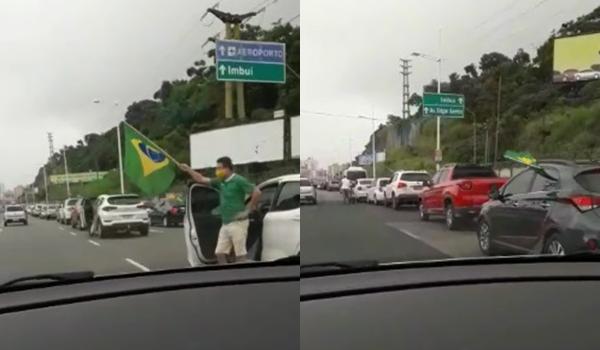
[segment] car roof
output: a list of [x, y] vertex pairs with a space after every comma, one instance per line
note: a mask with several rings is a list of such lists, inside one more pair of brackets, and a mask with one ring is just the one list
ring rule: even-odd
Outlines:
[[399, 171], [395, 171], [395, 173], [422, 173], [427, 174], [429, 173], [425, 170], [397, 170]]
[[285, 175], [269, 179], [259, 184], [258, 186], [263, 186], [268, 185], [274, 183], [288, 182], [295, 181], [300, 181], [300, 174], [288, 174], [290, 175]]

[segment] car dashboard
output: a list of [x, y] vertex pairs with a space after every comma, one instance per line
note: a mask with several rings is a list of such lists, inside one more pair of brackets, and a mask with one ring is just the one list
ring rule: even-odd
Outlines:
[[0, 338], [5, 349], [87, 349], [259, 349], [298, 349], [299, 315], [298, 300], [299, 278], [298, 266], [276, 266], [272, 264], [248, 264], [224, 269], [202, 268], [101, 278], [88, 282], [0, 293]]
[[301, 293], [301, 344], [304, 349], [317, 349], [321, 348], [350, 350], [359, 349], [597, 349], [597, 321], [600, 308], [597, 296], [600, 292], [600, 267], [598, 262], [499, 263], [446, 266], [439, 264], [423, 265], [419, 267], [397, 267], [353, 273], [302, 274]]

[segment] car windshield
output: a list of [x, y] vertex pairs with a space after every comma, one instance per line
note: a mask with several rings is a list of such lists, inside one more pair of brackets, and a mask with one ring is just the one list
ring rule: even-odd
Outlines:
[[400, 176], [400, 180], [412, 182], [417, 182], [428, 181], [430, 178], [428, 174], [424, 173], [404, 173]]
[[302, 179], [301, 181], [300, 179], [300, 186], [305, 187], [307, 187], [312, 186], [310, 182], [307, 180]]
[[458, 167], [458, 166], [454, 168], [452, 175], [452, 179], [476, 178], [493, 178], [497, 176], [493, 169], [489, 167], [474, 166], [470, 166]]
[[[58, 2], [6, 0], [3, 5], [0, 40], [4, 49], [0, 65], [2, 99], [0, 106], [2, 165], [0, 178], [0, 284], [8, 279], [40, 274], [93, 270], [96, 276], [224, 265], [235, 269], [240, 261], [262, 265], [279, 259], [297, 256], [300, 250], [299, 178], [328, 180], [326, 174], [310, 172], [300, 161], [300, 0], [211, 1], [62, 1]], [[194, 204], [203, 209], [207, 204], [191, 203], [195, 186], [204, 186], [222, 194], [223, 201], [208, 216], [189, 210]], [[218, 261], [215, 250], [224, 250], [225, 261]], [[12, 205], [27, 209], [23, 219]], [[236, 232], [230, 234], [226, 225], [235, 222]], [[296, 188], [284, 187], [283, 182], [295, 182]]]
[[7, 206], [6, 209], [7, 212], [14, 212], [23, 211], [24, 209], [20, 206]]
[[[304, 29], [302, 41], [309, 43], [303, 50], [301, 111], [302, 115], [301, 156], [304, 173], [349, 180], [338, 186], [318, 186], [315, 191], [317, 202], [302, 206], [302, 264], [367, 261], [402, 262], [472, 258], [487, 259], [512, 255], [567, 255], [581, 253], [599, 254], [600, 228], [600, 107], [600, 2], [591, 0], [580, 0], [568, 7], [565, 2], [538, 0], [496, 0], [477, 7], [475, 1], [385, 1], [368, 4], [356, 0], [347, 2], [307, 0], [302, 2]], [[365, 189], [372, 177], [377, 188]]]
[[107, 202], [108, 204], [117, 205], [134, 205], [142, 203], [140, 197], [136, 196], [112, 196], [114, 197], [109, 197], [107, 198]]
[[360, 180], [357, 182], [361, 185], [370, 185], [372, 184], [372, 180], [368, 179], [364, 179], [366, 180]]

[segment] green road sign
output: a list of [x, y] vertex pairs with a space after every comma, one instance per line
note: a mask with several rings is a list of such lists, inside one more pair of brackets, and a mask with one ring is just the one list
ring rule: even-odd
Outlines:
[[229, 40], [218, 40], [216, 43], [216, 58], [217, 80], [222, 81], [250, 82], [261, 83], [285, 83], [285, 75], [286, 61], [285, 44], [272, 42]]
[[437, 93], [423, 93], [423, 116], [439, 116], [443, 118], [464, 118], [464, 108], [465, 102], [464, 95], [457, 94]]
[[285, 66], [280, 64], [258, 63], [238, 62], [222, 61], [218, 63], [217, 72], [217, 80], [222, 81], [253, 82], [285, 83]]

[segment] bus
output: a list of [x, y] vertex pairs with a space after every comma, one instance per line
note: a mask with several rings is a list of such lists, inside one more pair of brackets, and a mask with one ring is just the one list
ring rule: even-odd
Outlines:
[[352, 166], [343, 171], [343, 175], [353, 182], [355, 182], [359, 179], [363, 178], [367, 178], [368, 175], [367, 172], [364, 168]]

